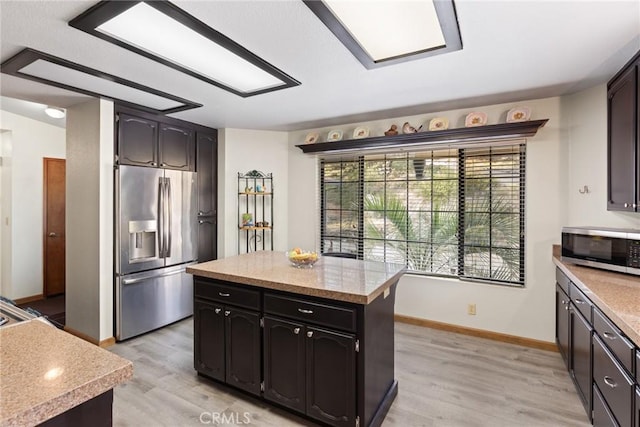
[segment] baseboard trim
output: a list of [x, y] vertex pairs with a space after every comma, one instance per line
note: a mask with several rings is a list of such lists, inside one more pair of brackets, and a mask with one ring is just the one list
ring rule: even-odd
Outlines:
[[45, 299], [43, 294], [40, 294], [27, 297], [26, 297], [13, 300], [14, 301], [16, 305], [21, 305], [32, 302], [41, 300]]
[[110, 337], [101, 341], [94, 338], [86, 334], [69, 327], [65, 325], [64, 330], [67, 332], [90, 343], [100, 347], [105, 348], [115, 344], [115, 337]]
[[116, 342], [115, 337], [110, 337], [106, 339], [100, 341], [99, 346], [102, 348], [106, 348], [116, 344]]
[[396, 314], [394, 316], [395, 321], [420, 326], [482, 338], [503, 342], [520, 345], [527, 347], [549, 351], [558, 352], [557, 343], [538, 340], [506, 334], [467, 327], [441, 322]]

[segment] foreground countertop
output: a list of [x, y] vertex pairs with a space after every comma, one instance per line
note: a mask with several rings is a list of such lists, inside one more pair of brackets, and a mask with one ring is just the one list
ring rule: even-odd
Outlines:
[[554, 245], [553, 261], [598, 307], [608, 317], [634, 342], [636, 346], [640, 346], [640, 277], [581, 266], [562, 261], [559, 247]]
[[6, 327], [0, 329], [0, 364], [1, 368], [0, 387], [0, 426], [30, 426], [39, 424], [113, 388], [133, 376], [133, 368], [131, 362], [41, 321], [35, 319]]
[[186, 271], [193, 275], [271, 289], [361, 304], [369, 304], [400, 278], [406, 269], [403, 265], [321, 256], [312, 268], [304, 269], [294, 268], [287, 259], [284, 252], [259, 251], [189, 266]]

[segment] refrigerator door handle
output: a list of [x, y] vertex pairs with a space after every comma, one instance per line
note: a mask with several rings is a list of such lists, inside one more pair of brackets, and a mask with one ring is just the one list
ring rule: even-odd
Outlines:
[[158, 191], [158, 234], [159, 258], [164, 258], [164, 181], [163, 183], [164, 178], [160, 176], [159, 180]]
[[171, 185], [171, 181], [169, 177], [165, 178], [166, 186], [166, 204], [168, 215], [168, 220], [166, 224], [167, 236], [167, 245], [165, 249], [165, 255], [167, 258], [171, 257], [172, 237], [172, 206]]
[[123, 279], [122, 281], [122, 285], [128, 285], [136, 283], [147, 280], [151, 278], [165, 277], [184, 273], [187, 268], [183, 268], [176, 270], [166, 272], [159, 274], [157, 272], [153, 271], [145, 275], [141, 275], [137, 277], [133, 278]]

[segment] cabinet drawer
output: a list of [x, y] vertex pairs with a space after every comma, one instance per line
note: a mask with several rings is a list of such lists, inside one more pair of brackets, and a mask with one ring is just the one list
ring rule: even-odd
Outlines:
[[300, 299], [291, 298], [270, 294], [265, 294], [264, 299], [264, 312], [278, 315], [324, 326], [354, 332], [356, 331], [356, 310], [354, 309], [323, 304]]
[[593, 304], [577, 286], [572, 282], [570, 282], [570, 291], [569, 295], [573, 304], [580, 312], [586, 320], [590, 323], [592, 322], [592, 308]]
[[567, 295], [569, 295], [569, 283], [571, 283], [569, 279], [560, 269], [561, 268], [556, 268], [556, 281]]
[[194, 282], [194, 291], [195, 297], [209, 299], [223, 303], [256, 310], [260, 310], [260, 292], [256, 290], [251, 290], [223, 284], [218, 282], [196, 279]]
[[629, 373], [633, 372], [634, 346], [610, 320], [606, 318], [604, 314], [599, 309], [595, 308], [593, 309], [594, 315], [593, 322], [594, 328], [604, 343], [627, 370]]
[[593, 371], [594, 382], [596, 383], [601, 394], [620, 426], [627, 427], [632, 426], [634, 382], [624, 371], [618, 364], [606, 348], [598, 336], [594, 334], [593, 344], [594, 348]]
[[596, 385], [594, 383], [593, 388], [593, 416], [592, 423], [594, 427], [618, 427], [618, 425], [606, 404]]

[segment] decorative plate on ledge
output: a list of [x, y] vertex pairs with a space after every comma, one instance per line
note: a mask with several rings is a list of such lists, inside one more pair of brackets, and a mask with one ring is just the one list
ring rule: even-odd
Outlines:
[[520, 122], [526, 121], [530, 119], [531, 111], [529, 107], [515, 107], [508, 111], [506, 119], [507, 123]]
[[338, 130], [333, 130], [329, 132], [327, 138], [327, 142], [329, 142], [338, 141], [342, 139], [343, 135], [342, 131]]
[[472, 112], [467, 115], [465, 121], [465, 127], [468, 127], [483, 126], [487, 124], [487, 117], [486, 113], [480, 112]]
[[310, 133], [306, 136], [304, 144], [312, 144], [318, 142], [319, 138], [319, 134], [317, 133]]
[[359, 127], [354, 130], [353, 137], [353, 139], [358, 139], [367, 138], [369, 135], [369, 129], [365, 127]]
[[446, 118], [442, 117], [438, 117], [431, 120], [429, 124], [428, 130], [431, 131], [444, 130], [448, 129], [449, 124], [449, 120]]

